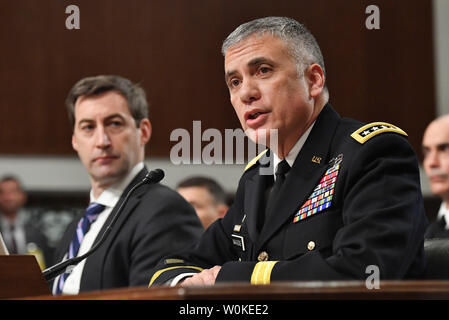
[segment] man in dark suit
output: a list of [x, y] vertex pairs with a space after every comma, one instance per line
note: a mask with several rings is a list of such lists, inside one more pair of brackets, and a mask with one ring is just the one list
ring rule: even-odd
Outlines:
[[431, 122], [426, 129], [423, 138], [422, 146], [424, 157], [423, 166], [428, 177], [432, 193], [440, 197], [442, 201], [436, 220], [431, 223], [427, 229], [425, 238], [449, 238], [449, 115], [444, 115]]
[[[81, 79], [71, 90], [66, 101], [73, 130], [72, 145], [89, 174], [91, 183], [90, 204], [84, 215], [77, 218], [68, 228], [56, 253], [58, 261], [84, 254], [98, 241], [113, 218], [131, 188], [144, 179], [147, 172], [144, 162], [144, 149], [151, 136], [151, 124], [148, 118], [148, 107], [144, 91], [137, 85], [128, 80], [118, 76], [98, 76]], [[158, 183], [141, 185], [132, 194], [108, 237], [101, 247], [94, 253], [76, 266], [70, 274], [64, 274], [56, 278], [53, 285], [53, 292], [57, 294], [61, 293], [74, 294], [83, 291], [123, 287], [148, 285], [149, 279], [148, 271], [164, 256], [195, 242], [203, 231], [201, 224], [192, 207], [175, 191]]]
[[304, 26], [289, 18], [270, 17], [252, 21], [238, 27], [223, 43], [223, 54], [225, 58], [225, 78], [230, 94], [230, 99], [242, 126], [253, 141], [266, 141], [269, 148], [249, 163], [239, 182], [234, 203], [224, 218], [210, 225], [194, 249], [164, 258], [153, 271], [150, 284], [210, 285], [218, 281], [246, 281], [256, 284], [266, 284], [278, 280], [316, 280], [365, 279], [375, 269], [380, 279], [418, 278], [424, 270], [423, 244], [426, 221], [420, 187], [418, 164], [415, 153], [407, 141], [405, 132], [393, 125], [381, 122], [364, 125], [357, 121], [340, 117], [328, 102], [329, 94], [325, 84], [324, 62], [317, 42]]
[[48, 245], [47, 239], [44, 234], [27, 219], [27, 213], [23, 208], [27, 200], [27, 195], [21, 183], [17, 177], [10, 175], [6, 175], [0, 179], [0, 230], [3, 236], [6, 245], [10, 254], [34, 254], [41, 268], [44, 269], [51, 259], [51, 251]]

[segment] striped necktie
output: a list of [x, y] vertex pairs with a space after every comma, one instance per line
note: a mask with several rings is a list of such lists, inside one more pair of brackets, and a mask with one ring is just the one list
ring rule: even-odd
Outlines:
[[[98, 217], [103, 210], [104, 210], [105, 206], [97, 203], [91, 203], [87, 209], [84, 215], [79, 222], [77, 226], [75, 236], [70, 244], [67, 259], [73, 258], [77, 256], [79, 249], [85, 235], [88, 231], [91, 225]], [[65, 273], [60, 276], [56, 290], [56, 294], [61, 294], [66, 280], [69, 274]]]

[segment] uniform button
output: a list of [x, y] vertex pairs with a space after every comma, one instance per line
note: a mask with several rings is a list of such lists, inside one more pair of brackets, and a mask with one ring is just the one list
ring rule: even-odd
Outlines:
[[268, 257], [269, 257], [267, 252], [263, 251], [258, 255], [258, 261], [261, 262], [268, 261]]
[[308, 250], [312, 251], [312, 249], [313, 251], [316, 245], [314, 241], [309, 241], [309, 243], [307, 245]]

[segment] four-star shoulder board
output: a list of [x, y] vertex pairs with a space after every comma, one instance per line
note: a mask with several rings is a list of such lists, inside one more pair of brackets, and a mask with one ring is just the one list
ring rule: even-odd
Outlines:
[[364, 143], [373, 137], [379, 134], [386, 132], [392, 132], [407, 136], [407, 133], [398, 127], [388, 123], [384, 122], [374, 122], [363, 126], [351, 134], [351, 137], [357, 141], [362, 144]]
[[[394, 125], [384, 122], [373, 122], [363, 126], [352, 133], [350, 136], [360, 143], [363, 144], [370, 139], [379, 134], [387, 132], [391, 132], [400, 134], [406, 136], [408, 136], [406, 132]], [[250, 161], [246, 166], [244, 171], [246, 171], [252, 167], [268, 150], [267, 148]]]

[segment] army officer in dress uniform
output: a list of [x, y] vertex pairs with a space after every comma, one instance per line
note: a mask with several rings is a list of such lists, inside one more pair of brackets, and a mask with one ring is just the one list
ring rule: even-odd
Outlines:
[[[427, 223], [421, 193], [417, 158], [406, 138], [407, 134], [392, 124], [381, 122], [366, 124], [350, 119], [340, 117], [328, 102], [329, 94], [325, 84], [325, 72], [323, 60], [318, 44], [310, 32], [301, 24], [291, 18], [269, 17], [248, 22], [238, 27], [224, 42], [222, 50], [225, 58], [225, 78], [230, 94], [230, 99], [242, 125], [252, 140], [260, 140], [264, 134], [269, 148], [248, 164], [240, 180], [234, 203], [224, 218], [217, 221], [209, 227], [194, 248], [162, 259], [151, 273], [150, 284], [210, 285], [220, 281], [246, 281], [255, 284], [264, 284], [280, 280], [319, 280], [366, 279], [368, 266], [377, 266], [381, 279], [418, 278], [424, 269], [423, 238]], [[277, 129], [277, 145], [271, 133], [270, 129]]]

